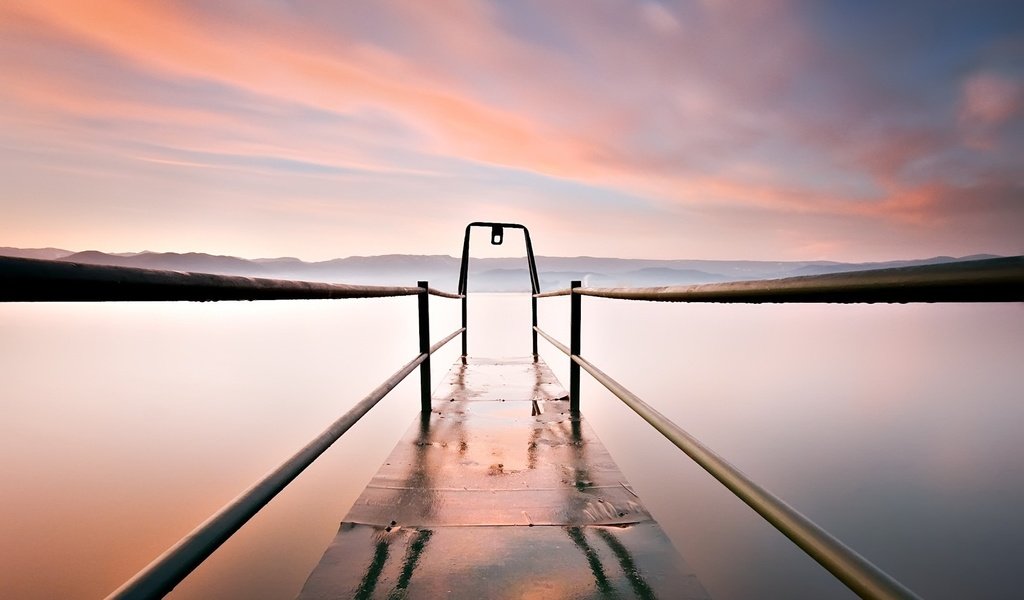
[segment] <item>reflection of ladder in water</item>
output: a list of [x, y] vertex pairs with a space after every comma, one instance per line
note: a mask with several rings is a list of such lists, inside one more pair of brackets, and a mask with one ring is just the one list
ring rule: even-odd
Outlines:
[[435, 597], [484, 598], [573, 597], [707, 598], [705, 592], [657, 524], [640, 503], [606, 450], [581, 417], [571, 415], [565, 391], [544, 362], [530, 358], [501, 360], [460, 359], [434, 394], [432, 409], [417, 419], [351, 509], [334, 540], [302, 589], [301, 599]]

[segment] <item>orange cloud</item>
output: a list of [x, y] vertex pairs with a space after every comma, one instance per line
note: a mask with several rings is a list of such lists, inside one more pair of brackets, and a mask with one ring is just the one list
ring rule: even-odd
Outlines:
[[[581, 183], [595, 190], [622, 192], [660, 209], [747, 210], [780, 218], [825, 216], [885, 221], [929, 228], [943, 221], [952, 184], [924, 169], [906, 174], [958, 142], [955, 120], [981, 140], [1019, 113], [1020, 88], [983, 71], [963, 84], [961, 109], [949, 128], [870, 114], [871, 94], [838, 106], [812, 111], [793, 99], [804, 74], [835, 67], [819, 57], [819, 42], [784, 2], [755, 3], [753, 7], [711, 2], [689, 7], [651, 3], [606, 3], [581, 10], [577, 5], [545, 4], [542, 17], [555, 33], [534, 40], [530, 22], [510, 26], [507, 6], [469, 0], [338, 5], [152, 3], [105, 0], [89, 3], [56, 0], [0, 6], [1, 66], [14, 84], [0, 94], [5, 110], [0, 119], [25, 138], [38, 134], [46, 121], [52, 144], [94, 146], [153, 165], [214, 167], [265, 174], [274, 161], [306, 164], [309, 177], [358, 178], [345, 172], [457, 179], [481, 164]], [[50, 42], [89, 54], [112, 69], [81, 72], [45, 55]], [[508, 212], [528, 212], [547, 201], [539, 191], [502, 191], [502, 198], [529, 199]], [[430, 193], [471, 204], [477, 188], [436, 187]], [[814, 248], [828, 248], [828, 240], [815, 235]], [[302, 199], [323, 210], [320, 197]], [[342, 195], [354, 197], [363, 192], [348, 188]], [[192, 89], [210, 90], [211, 101]], [[364, 31], [387, 29], [380, 38]], [[162, 97], [165, 85], [177, 94]], [[307, 122], [303, 112], [319, 113]]]
[[[98, 46], [124, 60], [175, 77], [190, 77], [219, 82], [251, 93], [343, 113], [368, 108], [383, 109], [430, 135], [430, 144], [423, 150], [575, 180], [604, 184], [685, 203], [747, 204], [785, 210], [822, 212], [850, 210], [843, 199], [822, 198], [792, 185], [765, 186], [763, 182], [745, 183], [733, 177], [703, 174], [680, 164], [653, 168], [644, 160], [630, 156], [615, 137], [636, 124], [607, 110], [602, 125], [588, 132], [548, 126], [534, 114], [499, 109], [479, 101], [435, 69], [426, 76], [420, 73], [419, 64], [376, 47], [355, 44], [327, 36], [313, 24], [253, 10], [242, 23], [195, 12], [182, 5], [103, 0], [96, 3], [53, 2], [19, 5], [16, 10], [38, 24]], [[114, 99], [92, 85], [79, 86], [76, 95], [67, 94], [63, 83], [37, 76], [22, 90], [23, 101], [79, 114], [117, 115], [185, 123], [191, 128], [247, 128], [242, 120], [228, 115]], [[474, 2], [456, 2], [445, 6], [461, 18], [412, 2], [398, 5], [404, 18], [415, 20], [445, 39], [455, 53], [495, 55], [495, 44], [515, 72], [522, 73], [545, 58], [513, 41], [496, 28], [489, 14]], [[656, 19], [664, 31], [669, 15], [645, 5], [638, 19]], [[246, 152], [214, 140], [203, 140], [208, 151]], [[309, 157], [309, 149], [285, 151], [277, 144], [269, 149], [290, 158]], [[540, 93], [528, 92], [536, 105], [552, 101]], [[374, 168], [351, 157], [341, 162], [363, 168]], [[730, 18], [721, 9], [715, 8], [716, 19]]]
[[107, 0], [89, 4], [56, 2], [25, 5], [19, 8], [53, 28], [96, 44], [126, 60], [179, 77], [194, 77], [217, 81], [255, 93], [343, 112], [366, 107], [383, 107], [412, 120], [413, 124], [433, 133], [439, 150], [464, 152], [482, 161], [513, 165], [523, 163], [542, 172], [562, 173], [573, 152], [571, 143], [543, 133], [523, 116], [498, 110], [437, 86], [417, 74], [415, 65], [377, 48], [353, 46], [324, 38], [323, 33], [300, 23], [272, 24], [262, 17], [258, 27], [208, 21], [181, 6]]

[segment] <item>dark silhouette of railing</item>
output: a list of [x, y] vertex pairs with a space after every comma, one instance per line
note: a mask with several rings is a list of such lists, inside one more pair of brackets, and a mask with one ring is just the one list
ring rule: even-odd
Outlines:
[[[430, 412], [430, 355], [458, 335], [462, 335], [462, 358], [467, 356], [467, 296], [470, 231], [475, 227], [490, 227], [492, 244], [502, 244], [504, 228], [523, 229], [531, 282], [533, 354], [537, 356], [538, 334], [570, 357], [570, 411], [580, 413], [580, 368], [584, 369], [791, 540], [856, 593], [867, 598], [916, 598], [908, 589], [752, 480], [580, 355], [581, 297], [585, 295], [630, 300], [751, 303], [788, 302], [1003, 302], [1024, 300], [1024, 257], [1008, 258], [773, 280], [658, 288], [585, 288], [576, 280], [567, 289], [542, 293], [528, 229], [520, 224], [475, 222], [466, 226], [458, 295], [434, 290], [423, 280], [415, 287], [361, 286], [176, 272], [31, 259], [0, 257], [0, 301], [191, 301], [359, 298], [418, 295], [419, 353], [302, 449], [191, 532], [108, 597], [113, 598], [150, 598], [168, 593], [419, 365], [421, 374], [421, 413]], [[537, 298], [570, 295], [570, 347], [565, 346], [537, 327]], [[462, 327], [430, 346], [428, 296], [462, 299]]]
[[[394, 287], [339, 284], [157, 270], [115, 266], [95, 265], [70, 262], [0, 256], [0, 301], [13, 302], [91, 301], [213, 301], [246, 300], [337, 299], [404, 296], [423, 294], [420, 287]], [[459, 299], [459, 295], [428, 288], [429, 295]]]

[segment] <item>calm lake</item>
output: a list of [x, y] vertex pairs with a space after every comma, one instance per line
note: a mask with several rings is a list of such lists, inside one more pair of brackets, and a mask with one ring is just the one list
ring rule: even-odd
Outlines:
[[[1024, 563], [1024, 305], [679, 305], [583, 298], [583, 355], [758, 481], [926, 598], [1020, 598], [1019, 569]], [[416, 354], [416, 300], [400, 298], [373, 300], [213, 303], [0, 304], [0, 598], [93, 598], [105, 595], [305, 443]], [[850, 598], [852, 594], [584, 373], [581, 408], [640, 496], [714, 598]], [[171, 598], [293, 598], [337, 531], [339, 521], [416, 415], [419, 382], [413, 374], [175, 591]], [[529, 296], [477, 294], [470, 297], [470, 355], [529, 355]], [[540, 327], [568, 342], [568, 299], [541, 299]], [[458, 301], [431, 298], [434, 340], [458, 327]], [[434, 381], [439, 382], [459, 352], [457, 340], [433, 357]], [[542, 340], [540, 353], [567, 385], [567, 358]]]

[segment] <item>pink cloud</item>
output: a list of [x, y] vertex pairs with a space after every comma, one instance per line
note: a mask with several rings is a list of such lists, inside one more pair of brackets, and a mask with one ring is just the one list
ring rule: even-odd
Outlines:
[[254, 93], [314, 105], [327, 110], [345, 112], [367, 107], [384, 107], [433, 133], [439, 146], [474, 153], [484, 159], [507, 163], [506, 155], [517, 156], [525, 146], [532, 148], [538, 166], [559, 164], [566, 151], [557, 140], [542, 144], [545, 138], [528, 120], [514, 113], [495, 109], [432, 83], [420, 75], [416, 66], [379, 48], [355, 46], [324, 37], [324, 33], [298, 23], [260, 23], [261, 27], [247, 28], [223, 22], [203, 21], [203, 15], [192, 14], [180, 6], [105, 1], [102, 6], [55, 2], [27, 5], [22, 9], [34, 11], [33, 17], [80, 39], [87, 40], [145, 68], [157, 69], [173, 76], [197, 77], [222, 82]]
[[[522, 100], [515, 111], [481, 99], [454, 73], [451, 65], [433, 65], [374, 46], [341, 40], [311, 23], [280, 14], [250, 10], [244, 23], [167, 4], [157, 5], [107, 0], [98, 6], [56, 2], [20, 6], [35, 22], [96, 45], [132, 63], [176, 77], [192, 77], [215, 81], [277, 100], [298, 102], [341, 113], [382, 108], [429, 136], [423, 150], [575, 180], [609, 185], [679, 203], [721, 202], [776, 207], [781, 210], [830, 211], [843, 204], [822, 199], [792, 183], [765, 189], [763, 180], [746, 183], [734, 177], [713, 175], [661, 151], [647, 157], [628, 137], [647, 128], [651, 143], [661, 138], [685, 155], [692, 153], [684, 139], [692, 136], [704, 144], [729, 144], [738, 122], [748, 138], [775, 120], [771, 115], [757, 115], [736, 101], [746, 93], [763, 96], [804, 52], [800, 35], [786, 35], [771, 51], [759, 50], [747, 70], [726, 74], [726, 81], [708, 86], [706, 77], [685, 78], [707, 69], [695, 47], [726, 50], [725, 40], [704, 34], [695, 43], [680, 36], [665, 42], [650, 42], [641, 30], [614, 38], [609, 28], [620, 19], [591, 20], [586, 13], [566, 31], [610, 69], [629, 78], [610, 87], [611, 97], [590, 95], [563, 80], [569, 71], [556, 54], [544, 53], [509, 36], [495, 22], [495, 16], [480, 3], [465, 1], [445, 3], [444, 11], [418, 3], [398, 3], [390, 7], [401, 23], [415, 23], [446, 57], [464, 57], [476, 73], [493, 67], [514, 83], [507, 90]], [[77, 113], [134, 116], [188, 123], [194, 128], [210, 126], [230, 127], [233, 117], [124, 101], [86, 84], [73, 97], [65, 93], [65, 81], [35, 81], [24, 101]], [[765, 27], [748, 13], [715, 4], [706, 15], [712, 29]], [[667, 92], [675, 94], [674, 108], [663, 113], [663, 127], [635, 105]], [[628, 11], [621, 16], [642, 24], [679, 22], [663, 7], [644, 5], [639, 15]], [[662, 54], [673, 62], [649, 64], [651, 43], [668, 43]], [[681, 65], [663, 86], [657, 74], [677, 63]], [[223, 151], [224, 142], [204, 140], [210, 151]]]
[[666, 35], [678, 32], [680, 28], [679, 22], [671, 12], [659, 3], [655, 1], [646, 1], [641, 4], [640, 10], [643, 18], [652, 29], [658, 33]]
[[997, 126], [1003, 124], [1021, 112], [1024, 107], [1024, 86], [1018, 81], [992, 72], [981, 72], [973, 75], [966, 80], [963, 86], [963, 104], [960, 117], [964, 121], [975, 122], [988, 126]]
[[[956, 186], [930, 173], [910, 179], [905, 172], [951, 144], [947, 131], [931, 124], [872, 121], [854, 107], [812, 116], [789, 100], [806, 72], [822, 68], [820, 43], [788, 2], [751, 3], [708, 2], [688, 7], [658, 3], [544, 3], [541, 12], [556, 42], [531, 40], [505, 22], [502, 5], [470, 0], [329, 5], [221, 4], [214, 6], [100, 0], [88, 4], [58, 1], [12, 4], [0, 8], [0, 31], [38, 40], [63, 39], [158, 81], [199, 82], [222, 87], [262, 108], [261, 115], [164, 99], [67, 69], [18, 60], [11, 45], [0, 62], [13, 85], [0, 95], [0, 101], [16, 108], [0, 119], [31, 134], [39, 121], [59, 123], [86, 144], [120, 144], [115, 151], [148, 163], [178, 167], [209, 166], [202, 154], [290, 160], [378, 174], [458, 175], [435, 165], [446, 159], [503, 167], [639, 196], [668, 212], [680, 207], [707, 210], [749, 209], [779, 216], [859, 218], [929, 227], [948, 222], [939, 211], [953, 210], [945, 195]], [[976, 144], [1021, 112], [1020, 84], [984, 71], [964, 82], [958, 122]], [[303, 123], [293, 116], [306, 107], [352, 122], [379, 114], [395, 132], [334, 121], [328, 126]], [[105, 137], [96, 125], [81, 124], [96, 119], [117, 123], [120, 132]], [[828, 240], [818, 236], [803, 245], [810, 251], [830, 248]], [[373, 38], [373, 27], [385, 27], [395, 40]], [[393, 157], [397, 150], [414, 155], [428, 166]], [[142, 152], [124, 141], [154, 145]], [[861, 92], [869, 105], [875, 91]], [[312, 198], [317, 211], [328, 209]]]
[[993, 72], [982, 71], [974, 74], [967, 78], [962, 87], [962, 95], [959, 119], [968, 146], [984, 150], [992, 149], [997, 145], [998, 129], [1024, 113], [1024, 82]]

